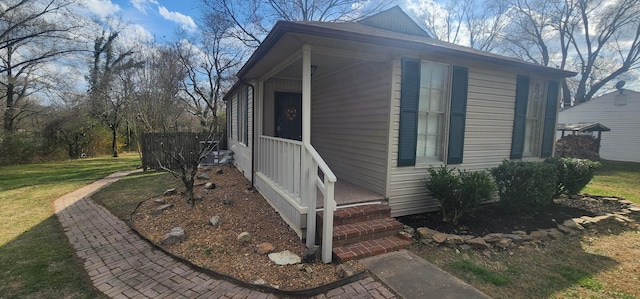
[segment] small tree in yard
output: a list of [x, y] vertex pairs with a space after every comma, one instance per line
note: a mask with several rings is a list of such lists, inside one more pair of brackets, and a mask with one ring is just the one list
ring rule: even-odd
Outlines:
[[214, 137], [213, 131], [209, 131], [212, 132], [207, 134], [183, 133], [168, 133], [161, 137], [160, 145], [162, 157], [155, 154], [155, 158], [160, 168], [167, 171], [176, 177], [181, 179], [185, 188], [188, 203], [192, 208], [195, 203], [196, 199], [193, 190], [199, 163], [208, 153], [214, 149], [215, 145], [219, 143], [224, 136], [221, 134], [218, 140], [213, 141]]
[[481, 204], [491, 199], [495, 191], [495, 186], [490, 179], [488, 174], [484, 172], [476, 172], [462, 171], [458, 170], [456, 175], [453, 170], [443, 166], [435, 169], [433, 168], [428, 169], [430, 176], [426, 183], [426, 186], [430, 195], [439, 201], [443, 219], [443, 221], [457, 224], [461, 218], [473, 215]]

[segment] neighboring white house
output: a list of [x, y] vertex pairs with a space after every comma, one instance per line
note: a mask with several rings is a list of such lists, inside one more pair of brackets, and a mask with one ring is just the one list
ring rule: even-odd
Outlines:
[[622, 89], [601, 96], [584, 103], [561, 110], [559, 113], [558, 123], [597, 122], [607, 127], [612, 131], [602, 134], [601, 139], [600, 158], [608, 160], [621, 161], [640, 162], [640, 92]]
[[238, 74], [239, 80], [225, 97], [228, 109], [228, 143], [234, 155], [236, 165], [290, 225], [302, 236], [307, 229], [307, 243], [315, 234], [316, 207], [323, 206], [326, 212], [347, 204], [370, 202], [389, 204], [392, 217], [438, 210], [438, 201], [429, 197], [424, 184], [429, 168], [443, 165], [476, 170], [497, 166], [505, 159], [539, 160], [552, 155], [559, 102], [559, 81], [575, 73], [528, 63], [515, 59], [448, 43], [432, 38], [397, 6], [358, 22], [278, 22]]

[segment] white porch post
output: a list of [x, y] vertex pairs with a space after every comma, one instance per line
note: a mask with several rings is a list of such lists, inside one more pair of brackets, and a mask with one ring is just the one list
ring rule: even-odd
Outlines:
[[300, 191], [306, 196], [302, 197], [307, 200], [307, 220], [306, 245], [309, 249], [315, 245], [316, 219], [316, 203], [315, 172], [312, 167], [313, 163], [312, 158], [304, 148], [310, 144], [311, 92], [311, 51], [310, 46], [305, 44], [302, 48], [303, 53], [302, 58], [302, 130], [303, 154], [302, 163], [303, 171], [301, 172], [303, 176], [303, 190]]

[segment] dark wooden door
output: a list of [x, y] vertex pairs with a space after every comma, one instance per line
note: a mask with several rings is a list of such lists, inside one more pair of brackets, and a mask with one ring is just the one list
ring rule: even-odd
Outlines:
[[277, 92], [275, 94], [275, 136], [278, 137], [302, 141], [302, 98], [301, 93]]

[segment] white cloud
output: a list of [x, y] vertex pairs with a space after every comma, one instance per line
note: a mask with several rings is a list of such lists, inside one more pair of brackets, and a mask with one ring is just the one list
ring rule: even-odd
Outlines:
[[189, 16], [182, 14], [183, 13], [169, 11], [166, 7], [162, 6], [158, 6], [158, 11], [161, 16], [167, 20], [180, 24], [182, 28], [189, 31], [193, 31], [197, 29], [197, 24], [196, 26], [194, 19]]
[[119, 5], [113, 3], [109, 0], [85, 0], [83, 4], [86, 9], [93, 14], [101, 18], [105, 18], [110, 15], [112, 15], [117, 12], [121, 9]]
[[148, 11], [151, 10], [151, 4], [158, 5], [160, 4], [155, 0], [130, 0], [130, 2], [136, 9], [146, 15]]

